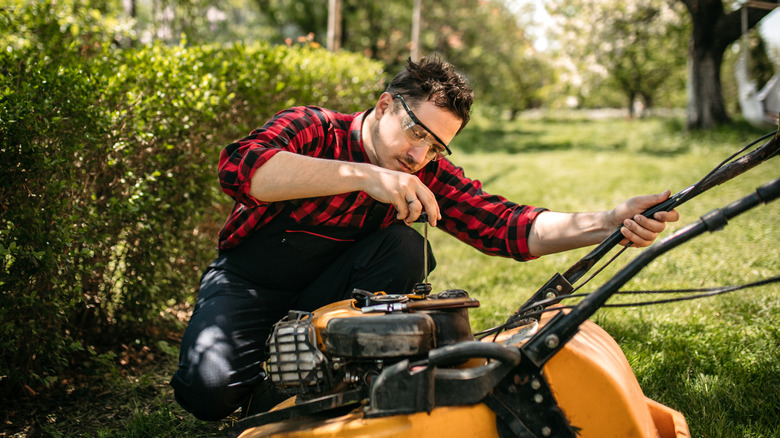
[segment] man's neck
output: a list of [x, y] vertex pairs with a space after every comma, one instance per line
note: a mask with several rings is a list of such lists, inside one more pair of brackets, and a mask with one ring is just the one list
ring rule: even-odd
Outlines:
[[363, 146], [371, 164], [377, 165], [378, 163], [372, 135], [371, 135], [376, 119], [372, 116], [373, 111], [369, 109], [363, 116], [361, 131], [361, 138]]

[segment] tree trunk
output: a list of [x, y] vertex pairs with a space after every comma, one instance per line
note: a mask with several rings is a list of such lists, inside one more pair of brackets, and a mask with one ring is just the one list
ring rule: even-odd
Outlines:
[[328, 11], [327, 43], [327, 49], [332, 52], [340, 51], [342, 39], [342, 26], [343, 22], [342, 17], [342, 0], [329, 0]]
[[720, 73], [724, 50], [701, 44], [696, 45], [693, 40], [689, 52], [688, 106], [687, 115], [687, 129], [709, 129], [730, 122], [723, 100]]
[[[730, 121], [723, 102], [720, 73], [724, 53], [727, 47], [742, 35], [741, 13], [739, 9], [726, 14], [721, 0], [679, 0], [684, 3], [690, 14], [693, 24], [693, 33], [689, 46], [689, 67], [687, 125], [688, 129], [708, 129]], [[747, 29], [755, 26], [771, 10], [755, 7], [749, 7]]]
[[644, 102], [644, 105], [645, 109], [649, 109], [653, 108], [655, 104], [654, 101], [654, 97], [651, 95], [646, 94], [642, 93], [641, 95]]
[[628, 118], [633, 120], [636, 116], [635, 111], [635, 100], [637, 96], [637, 93], [633, 91], [626, 93], [628, 105], [627, 103], [628, 117]]

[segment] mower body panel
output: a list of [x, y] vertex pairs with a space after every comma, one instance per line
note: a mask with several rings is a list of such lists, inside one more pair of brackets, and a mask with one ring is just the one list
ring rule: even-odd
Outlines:
[[[619, 346], [609, 334], [593, 322], [585, 321], [575, 335], [542, 367], [542, 376], [554, 396], [555, 402], [578, 437], [586, 438], [631, 437], [654, 438], [686, 438], [690, 436], [686, 421], [679, 412], [645, 397], [627, 360]], [[483, 402], [446, 406], [432, 406], [430, 410], [396, 415], [372, 415], [366, 403], [352, 406], [352, 411], [336, 410], [297, 417], [249, 428], [240, 434], [240, 438], [272, 437], [354, 437], [358, 436], [419, 438], [430, 436], [465, 437], [499, 437], [496, 414]], [[327, 327], [340, 318], [353, 318], [366, 321], [385, 316], [380, 314], [366, 315], [356, 308], [352, 299], [332, 304], [316, 311], [311, 321], [315, 329], [317, 346], [324, 351], [335, 345], [328, 337]], [[523, 332], [528, 327], [519, 327], [503, 333], [495, 339], [488, 337], [485, 342], [493, 341], [518, 347], [531, 335]], [[426, 344], [407, 327], [403, 329], [407, 338], [412, 341], [414, 350]], [[289, 408], [296, 405], [296, 399], [292, 398], [277, 406], [274, 410]], [[466, 366], [475, 368], [487, 364], [484, 360], [470, 360]], [[428, 332], [435, 330], [426, 323], [418, 325]], [[538, 325], [542, 328], [549, 318], [543, 318]], [[534, 408], [534, 402], [528, 401], [525, 405]], [[439, 347], [434, 342], [431, 348]]]

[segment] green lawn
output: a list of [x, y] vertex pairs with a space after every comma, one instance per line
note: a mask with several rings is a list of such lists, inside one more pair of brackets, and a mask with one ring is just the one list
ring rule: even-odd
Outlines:
[[[520, 202], [562, 211], [607, 210], [630, 196], [672, 189], [673, 193], [687, 187], [741, 146], [764, 133], [739, 124], [707, 133], [685, 133], [682, 120], [654, 118], [634, 121], [622, 119], [589, 120], [578, 115], [523, 118], [510, 123], [479, 116], [453, 144], [453, 160], [465, 169], [467, 175], [482, 180], [486, 191]], [[774, 285], [690, 302], [624, 309], [602, 309], [593, 318], [620, 343], [647, 396], [683, 412], [695, 437], [778, 437], [780, 425], [780, 286]], [[176, 405], [166, 384], [175, 367], [175, 359], [161, 347], [155, 365], [141, 374], [113, 372], [99, 389], [86, 390], [89, 398], [74, 410], [39, 414], [32, 430], [44, 430], [43, 435], [111, 437], [139, 436], [213, 436], [235, 419], [216, 424], [198, 422]], [[744, 214], [719, 233], [704, 235], [656, 260], [627, 285], [628, 289], [704, 287], [743, 283], [779, 274], [780, 201]], [[430, 278], [434, 291], [462, 288], [481, 300], [481, 307], [472, 311], [472, 327], [477, 330], [499, 324], [555, 272], [562, 272], [588, 251], [584, 249], [523, 263], [487, 256], [434, 229], [428, 233], [439, 265]], [[679, 207], [682, 219], [669, 229], [676, 230], [714, 208], [721, 207], [777, 177], [780, 159], [776, 159]], [[591, 291], [642, 250], [632, 249], [584, 288]]]
[[[633, 308], [600, 310], [593, 318], [620, 343], [647, 395], [684, 413], [694, 437], [780, 437], [780, 286], [774, 285], [688, 302]], [[463, 167], [468, 175], [482, 179], [486, 190], [521, 202], [561, 211], [604, 210], [631, 196], [670, 189], [674, 193], [687, 187], [743, 145], [764, 133], [744, 127], [697, 134], [685, 133], [675, 121], [656, 119], [633, 121], [618, 119], [591, 121], [578, 119], [558, 120], [520, 120], [504, 128], [518, 144], [506, 146], [498, 124], [478, 119], [453, 148], [459, 153], [452, 158]], [[723, 231], [699, 237], [654, 261], [629, 283], [625, 289], [696, 288], [744, 283], [777, 275], [780, 270], [780, 222], [780, 201], [754, 209], [733, 220]], [[430, 279], [435, 290], [461, 287], [480, 299], [482, 306], [471, 313], [475, 330], [496, 326], [556, 272], [562, 272], [589, 251], [585, 249], [522, 263], [486, 256], [435, 229], [430, 234], [439, 265]], [[755, 188], [780, 176], [780, 159], [775, 158], [736, 179], [715, 188], [678, 208], [682, 219], [668, 228], [673, 231], [698, 219], [701, 215], [750, 193]], [[631, 249], [582, 290], [592, 291], [642, 250]], [[489, 151], [475, 147], [467, 154], [459, 151], [488, 139]]]

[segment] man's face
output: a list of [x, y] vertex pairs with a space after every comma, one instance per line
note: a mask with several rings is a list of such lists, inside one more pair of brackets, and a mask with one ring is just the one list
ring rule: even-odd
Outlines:
[[[431, 160], [429, 143], [417, 140], [408, 130], [408, 124], [405, 132], [404, 119], [409, 122], [409, 115], [402, 105], [400, 101], [389, 94], [385, 93], [380, 97], [375, 113], [370, 115], [378, 119], [369, 133], [371, 137], [369, 149], [369, 156], [374, 155], [371, 160], [375, 164], [388, 169], [409, 173], [417, 172]], [[435, 105], [428, 100], [418, 105], [409, 107], [413, 114], [426, 128], [429, 132], [447, 144], [454, 138], [461, 126], [461, 120], [452, 113]]]

